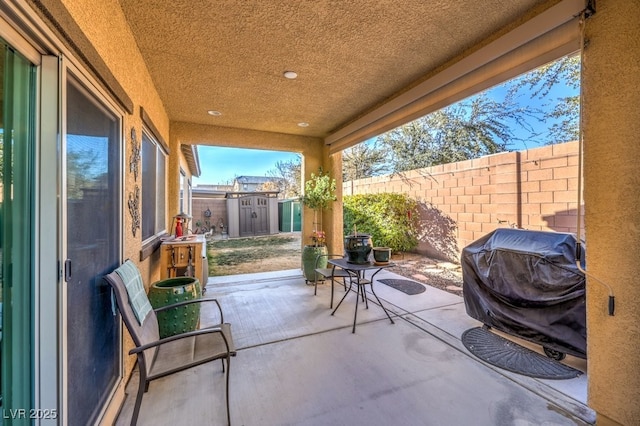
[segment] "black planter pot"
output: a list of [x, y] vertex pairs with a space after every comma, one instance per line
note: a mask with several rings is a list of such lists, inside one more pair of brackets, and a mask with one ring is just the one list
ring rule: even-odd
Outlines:
[[369, 257], [372, 249], [371, 240], [371, 236], [368, 234], [363, 234], [359, 233], [345, 237], [345, 251], [347, 255], [347, 262], [355, 264], [365, 264], [370, 262]]

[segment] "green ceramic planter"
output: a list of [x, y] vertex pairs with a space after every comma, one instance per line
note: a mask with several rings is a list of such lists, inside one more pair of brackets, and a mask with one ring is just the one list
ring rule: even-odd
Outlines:
[[[177, 277], [158, 281], [152, 285], [149, 291], [149, 299], [153, 309], [188, 300], [196, 299], [201, 297], [201, 289], [199, 279], [192, 277]], [[177, 334], [195, 330], [198, 326], [200, 315], [200, 308], [199, 304], [192, 304], [186, 306], [168, 310], [157, 314], [160, 338], [168, 337]]]
[[316, 267], [316, 260], [319, 254], [328, 255], [328, 250], [326, 246], [320, 246], [306, 245], [302, 251], [302, 263], [303, 271], [306, 281], [315, 282], [315, 268], [326, 268], [327, 266], [328, 257], [324, 256], [318, 260], [318, 263]]

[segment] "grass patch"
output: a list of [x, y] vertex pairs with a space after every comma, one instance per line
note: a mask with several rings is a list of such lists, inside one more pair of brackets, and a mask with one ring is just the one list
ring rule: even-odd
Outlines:
[[[286, 257], [292, 257], [297, 260], [300, 256], [300, 250], [295, 243], [299, 242], [299, 238], [278, 236], [265, 236], [259, 237], [208, 241], [207, 246], [207, 254], [209, 266], [209, 272], [211, 276], [230, 275], [241, 273], [257, 272], [265, 267], [265, 264], [276, 264]], [[295, 249], [290, 248], [293, 242]]]
[[247, 262], [249, 259], [254, 260], [263, 260], [268, 258], [277, 256], [277, 253], [268, 253], [263, 250], [247, 248], [248, 249], [237, 250], [230, 252], [219, 252], [211, 255], [210, 267], [212, 266], [216, 267], [223, 266], [235, 266]]
[[239, 238], [220, 240], [216, 240], [208, 242], [208, 247], [212, 249], [229, 249], [262, 247], [276, 245], [284, 245], [292, 242], [297, 239], [292, 237], [270, 236], [265, 237]]

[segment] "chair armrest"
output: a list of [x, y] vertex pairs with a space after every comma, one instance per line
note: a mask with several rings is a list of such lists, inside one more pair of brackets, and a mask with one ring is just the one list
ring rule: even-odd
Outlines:
[[221, 306], [217, 299], [209, 298], [202, 298], [198, 299], [193, 299], [180, 302], [156, 308], [154, 310], [156, 313], [171, 309], [176, 308], [187, 305], [196, 303], [215, 302], [218, 308], [220, 315], [220, 323], [224, 323], [224, 319], [222, 311]]
[[150, 348], [157, 347], [170, 342], [200, 335], [216, 333], [220, 333], [224, 341], [227, 352], [231, 355], [235, 355], [235, 349], [231, 350], [233, 345], [230, 345], [226, 335], [225, 334], [222, 325], [187, 332], [171, 336], [134, 348], [129, 351], [129, 355], [139, 354]]

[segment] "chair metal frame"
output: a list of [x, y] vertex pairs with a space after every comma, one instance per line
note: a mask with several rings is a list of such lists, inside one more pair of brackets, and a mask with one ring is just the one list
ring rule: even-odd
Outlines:
[[324, 268], [318, 268], [318, 264], [321, 258], [325, 257], [328, 259], [339, 258], [343, 258], [343, 255], [335, 254], [321, 254], [316, 257], [315, 265], [314, 296], [317, 295], [317, 285], [319, 280], [319, 276], [331, 280], [331, 296], [330, 309], [333, 308], [334, 292], [334, 285], [336, 278], [341, 278], [345, 291], [347, 290], [346, 278], [351, 279], [351, 275], [345, 270], [334, 265], [332, 267]]
[[[185, 301], [155, 309], [149, 312], [140, 325], [129, 302], [129, 298], [124, 282], [115, 271], [103, 277], [111, 287], [124, 323], [130, 333], [135, 346], [128, 354], [135, 355], [140, 377], [133, 414], [131, 420], [131, 425], [137, 424], [143, 396], [148, 390], [151, 381], [209, 362], [220, 359], [226, 382], [225, 396], [226, 400], [227, 422], [231, 425], [229, 403], [229, 387], [230, 357], [237, 355], [231, 333], [230, 324], [225, 323], [221, 307], [217, 299], [204, 298]], [[216, 325], [167, 337], [160, 340], [156, 313], [192, 304], [212, 303], [217, 305], [221, 323]], [[180, 359], [181, 352], [185, 353], [184, 359]], [[201, 348], [208, 349], [205, 353]]]

